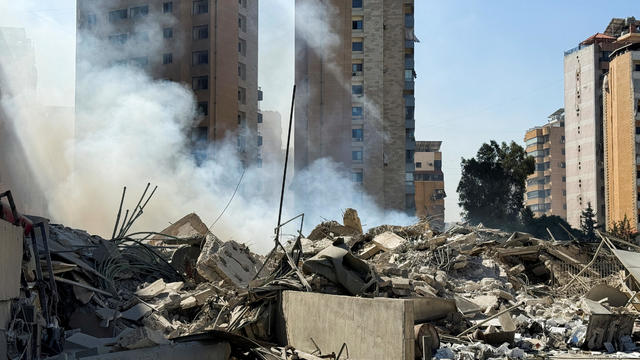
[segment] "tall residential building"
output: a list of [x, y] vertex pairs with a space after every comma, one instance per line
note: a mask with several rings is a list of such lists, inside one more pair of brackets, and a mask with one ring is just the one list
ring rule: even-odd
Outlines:
[[[155, 78], [176, 81], [191, 87], [194, 91], [201, 120], [191, 133], [195, 144], [205, 145], [210, 141], [219, 141], [232, 136], [244, 160], [253, 161], [257, 159], [257, 129], [259, 92], [257, 82], [258, 56], [258, 0], [203, 0], [175, 1], [153, 0], [117, 0], [111, 1], [77, 0], [77, 13], [78, 42], [77, 51], [77, 71], [80, 76], [88, 69], [82, 65], [89, 61], [93, 65], [130, 64], [142, 67]], [[77, 103], [81, 104], [82, 94], [77, 94]]]
[[640, 208], [640, 55], [640, 22], [629, 22], [625, 32], [616, 43], [621, 47], [612, 53], [609, 72], [604, 82], [604, 122], [606, 205], [606, 222], [608, 230], [616, 222], [622, 221], [627, 218], [633, 231], [640, 229], [638, 212]]
[[444, 185], [444, 176], [442, 170], [442, 154], [440, 150], [442, 141], [416, 141], [416, 146], [414, 162], [415, 166], [414, 178], [415, 192], [416, 216], [420, 218], [428, 218], [432, 224], [440, 227], [444, 227], [444, 215], [445, 205], [444, 200], [446, 196]]
[[572, 227], [580, 227], [580, 215], [589, 203], [596, 212], [596, 219], [599, 224], [603, 224], [605, 219], [603, 142], [602, 129], [603, 122], [602, 81], [609, 67], [609, 54], [617, 47], [612, 43], [624, 30], [625, 19], [612, 19], [604, 34], [597, 33], [582, 42], [576, 47], [564, 53], [564, 96], [565, 112], [566, 162], [567, 220]]
[[260, 157], [261, 162], [272, 164], [281, 164], [284, 160], [284, 152], [282, 140], [282, 131], [281, 116], [279, 112], [275, 111], [262, 111], [258, 118], [258, 141]]
[[526, 133], [524, 139], [526, 146], [526, 153], [535, 158], [535, 171], [527, 180], [525, 205], [532, 211], [535, 216], [548, 215], [560, 216], [565, 220], [567, 215], [566, 190], [565, 137], [565, 127], [564, 109], [560, 109], [549, 116], [548, 124], [530, 129]]
[[[296, 65], [295, 76], [298, 90], [295, 112], [295, 168], [298, 172], [320, 158], [329, 158], [340, 164], [344, 172], [383, 208], [415, 212], [413, 173], [415, 144], [414, 133], [414, 41], [414, 0], [296, 0]], [[327, 6], [329, 15], [321, 21], [309, 19], [319, 15], [306, 11], [317, 6]]]

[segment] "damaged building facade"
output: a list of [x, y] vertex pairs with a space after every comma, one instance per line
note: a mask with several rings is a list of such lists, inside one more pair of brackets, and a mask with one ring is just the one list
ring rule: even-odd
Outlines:
[[[228, 0], [211, 2], [207, 0], [185, 1], [169, 1], [153, 0], [143, 1], [123, 0], [104, 2], [89, 0], [79, 0], [77, 4], [77, 26], [78, 30], [77, 55], [77, 72], [87, 71], [82, 62], [107, 65], [128, 64], [142, 67], [155, 78], [180, 82], [192, 89], [196, 98], [198, 115], [201, 121], [192, 130], [191, 136], [197, 159], [206, 156], [206, 148], [210, 142], [221, 141], [230, 136], [237, 140], [237, 149], [243, 161], [256, 162], [258, 157], [257, 133], [258, 103], [262, 95], [258, 87], [258, 0]], [[77, 124], [78, 131], [82, 132], [82, 121]], [[100, 51], [96, 51], [96, 41], [100, 44]], [[81, 97], [76, 103], [82, 103]]]
[[445, 219], [444, 215], [445, 205], [444, 200], [446, 196], [444, 184], [444, 175], [442, 169], [442, 153], [440, 149], [442, 141], [416, 141], [414, 182], [415, 188], [416, 217], [429, 219], [432, 224], [443, 227], [445, 223]]
[[[415, 138], [414, 61], [414, 11], [413, 0], [396, 1], [384, 0], [367, 1], [335, 0], [320, 2], [312, 0], [296, 0], [296, 64], [295, 77], [300, 101], [295, 102], [295, 170], [300, 171], [320, 158], [328, 158], [338, 163], [360, 189], [372, 197], [381, 208], [415, 212], [414, 167]], [[319, 6], [326, 6], [326, 16], [320, 21], [308, 22], [309, 10]], [[316, 39], [331, 33], [337, 40], [333, 42]]]

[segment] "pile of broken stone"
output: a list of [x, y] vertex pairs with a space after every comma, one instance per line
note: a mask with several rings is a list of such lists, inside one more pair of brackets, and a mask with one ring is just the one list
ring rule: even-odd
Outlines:
[[[356, 211], [348, 208], [342, 222], [329, 221], [319, 224], [305, 238], [301, 233], [265, 257], [251, 252], [248, 247], [235, 241], [218, 239], [196, 215], [191, 213], [160, 232], [134, 243], [153, 253], [148, 261], [139, 256], [126, 258], [127, 253], [141, 250], [122, 243], [116, 247], [108, 240], [59, 225], [49, 225], [51, 251], [57, 289], [57, 323], [63, 331], [59, 359], [131, 359], [154, 354], [157, 358], [266, 359], [291, 359], [350, 358], [340, 349], [320, 349], [312, 337], [310, 349], [288, 342], [287, 331], [291, 318], [282, 321], [282, 292], [306, 292], [371, 299], [389, 298], [414, 300], [411, 353], [415, 358], [468, 359], [546, 357], [564, 354], [579, 356], [640, 356], [635, 352], [638, 333], [634, 331], [637, 314], [631, 274], [611, 256], [607, 274], [588, 268], [599, 244], [537, 239], [526, 233], [510, 233], [485, 227], [457, 224], [444, 231], [434, 230], [426, 220], [410, 226], [376, 226], [364, 232]], [[22, 352], [18, 330], [8, 336], [13, 354]], [[25, 264], [22, 272], [30, 272], [33, 266]]]

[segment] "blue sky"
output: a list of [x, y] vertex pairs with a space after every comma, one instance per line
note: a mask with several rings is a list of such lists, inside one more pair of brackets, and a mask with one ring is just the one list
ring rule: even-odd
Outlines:
[[[603, 31], [612, 17], [640, 16], [640, 3], [636, 0], [546, 0], [524, 1], [515, 0], [455, 1], [415, 0], [416, 35], [421, 41], [416, 47], [416, 139], [421, 140], [443, 140], [443, 165], [447, 193], [446, 206], [446, 221], [458, 220], [459, 216], [456, 189], [460, 174], [460, 158], [473, 156], [481, 143], [494, 139], [501, 141], [521, 141], [526, 129], [544, 123], [547, 116], [563, 105], [563, 51], [571, 48], [594, 33]], [[75, 37], [75, 0], [0, 0], [0, 26], [18, 26], [26, 28], [35, 45], [38, 68], [40, 97], [47, 104], [73, 105]], [[293, 82], [294, 39], [293, 34], [293, 0], [260, 0], [260, 83], [265, 93], [262, 109], [280, 111], [286, 119], [289, 109], [290, 89]]]

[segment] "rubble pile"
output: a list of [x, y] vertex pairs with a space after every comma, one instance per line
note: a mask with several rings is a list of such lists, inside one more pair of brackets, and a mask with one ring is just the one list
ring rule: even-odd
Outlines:
[[217, 359], [292, 359], [403, 358], [474, 359], [548, 357], [571, 354], [577, 356], [640, 356], [635, 347], [638, 336], [635, 327], [638, 311], [637, 246], [604, 236], [599, 244], [537, 239], [525, 233], [512, 233], [459, 223], [442, 232], [432, 229], [426, 220], [410, 226], [376, 226], [364, 232], [356, 211], [348, 208], [342, 221], [321, 222], [306, 238], [302, 234], [283, 244], [278, 241], [267, 257], [255, 254], [241, 243], [216, 237], [196, 214], [189, 214], [160, 232], [128, 234], [129, 221], [109, 240], [31, 216], [28, 227], [18, 222], [1, 220], [9, 229], [0, 228], [2, 239], [19, 236], [18, 266], [14, 293], [2, 296], [0, 316], [9, 359], [55, 358], [60, 359], [198, 358]]

